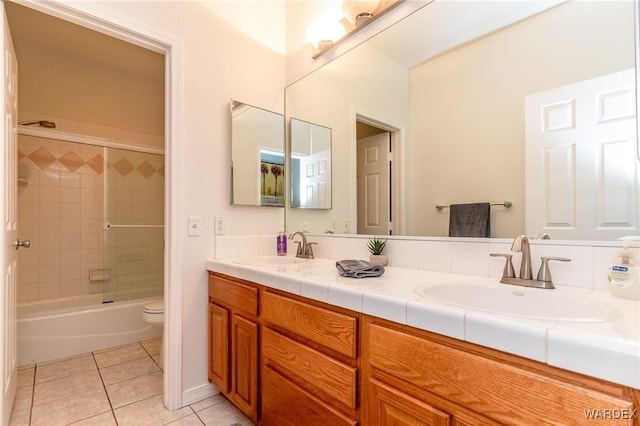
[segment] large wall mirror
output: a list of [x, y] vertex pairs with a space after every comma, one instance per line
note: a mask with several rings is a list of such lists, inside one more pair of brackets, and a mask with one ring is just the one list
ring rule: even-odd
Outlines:
[[285, 138], [284, 115], [232, 100], [230, 104], [231, 112], [231, 204], [238, 205], [267, 206], [283, 207], [285, 196], [285, 159], [284, 154]]
[[[502, 238], [546, 232], [554, 239], [612, 240], [625, 235], [637, 235], [640, 215], [635, 92], [635, 14], [633, 1], [522, 1], [432, 2], [362, 44], [286, 88], [286, 115], [332, 128], [333, 204], [329, 211], [286, 209], [287, 230], [308, 229], [311, 233], [352, 232], [380, 227], [378, 231], [365, 233], [428, 236], [448, 236], [449, 209], [435, 206], [476, 202], [510, 202], [510, 209], [498, 204], [491, 208], [491, 236]], [[362, 146], [374, 135], [383, 135], [377, 152], [366, 147], [370, 159], [382, 160], [381, 177], [367, 187], [359, 183]]]

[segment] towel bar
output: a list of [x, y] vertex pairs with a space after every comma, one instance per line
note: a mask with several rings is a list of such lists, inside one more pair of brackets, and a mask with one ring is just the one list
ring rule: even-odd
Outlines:
[[[503, 206], [507, 208], [513, 207], [512, 206], [512, 202], [508, 201], [504, 201], [500, 202], [490, 202], [489, 204], [492, 206]], [[450, 207], [450, 204], [437, 204], [436, 207], [439, 210]]]

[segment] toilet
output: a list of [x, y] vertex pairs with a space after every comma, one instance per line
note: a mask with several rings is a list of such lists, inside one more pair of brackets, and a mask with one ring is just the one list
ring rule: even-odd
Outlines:
[[[164, 323], [164, 299], [157, 299], [145, 305], [143, 311], [143, 320], [148, 323], [163, 327]], [[162, 344], [161, 343], [159, 359], [160, 368], [163, 370], [164, 368]]]

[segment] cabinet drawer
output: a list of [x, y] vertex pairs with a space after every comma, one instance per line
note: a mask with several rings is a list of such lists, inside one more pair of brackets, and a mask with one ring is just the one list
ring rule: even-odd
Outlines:
[[369, 413], [368, 424], [374, 424], [378, 426], [449, 426], [451, 423], [451, 416], [417, 399], [411, 397], [402, 392], [374, 379], [370, 379], [368, 389]]
[[262, 369], [262, 405], [261, 426], [298, 426], [302, 425], [309, 426], [354, 426], [358, 424], [357, 420], [345, 416], [329, 406], [313, 395], [297, 386], [273, 370], [267, 367]]
[[222, 305], [254, 316], [258, 314], [258, 289], [254, 287], [224, 278], [210, 273], [209, 278], [209, 296], [212, 301]]
[[318, 395], [323, 399], [343, 405], [349, 409], [355, 410], [357, 405], [356, 387], [357, 375], [357, 369], [341, 363], [326, 355], [312, 349], [265, 327], [262, 336], [262, 350], [263, 364], [271, 367], [290, 377], [314, 395]]
[[[369, 360], [371, 366], [422, 388], [483, 415], [506, 424], [528, 424], [534, 419], [544, 419], [545, 423], [558, 424], [594, 424], [593, 420], [585, 419], [585, 410], [603, 408], [631, 412], [633, 408], [631, 402], [602, 392], [561, 381], [521, 367], [500, 362], [396, 330], [374, 324], [366, 324], [364, 340], [368, 342]], [[619, 423], [608, 419], [613, 424], [628, 424], [629, 420], [619, 419]]]
[[262, 301], [262, 316], [263, 320], [335, 351], [352, 358], [356, 358], [357, 326], [356, 318], [271, 293], [264, 291]]

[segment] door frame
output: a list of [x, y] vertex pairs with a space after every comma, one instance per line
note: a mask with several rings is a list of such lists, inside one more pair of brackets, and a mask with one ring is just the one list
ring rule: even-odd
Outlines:
[[163, 388], [164, 404], [169, 410], [182, 408], [182, 274], [179, 218], [182, 201], [180, 193], [177, 189], [181, 187], [181, 150], [178, 142], [182, 133], [181, 108], [181, 87], [179, 83], [181, 72], [181, 42], [155, 29], [143, 28], [121, 17], [106, 14], [88, 3], [61, 3], [57, 0], [42, 2], [31, 0], [17, 0], [19, 4], [49, 15], [62, 19], [165, 55], [165, 190], [165, 240], [164, 269], [165, 319], [163, 345], [165, 367]]
[[[404, 165], [405, 132], [403, 127], [396, 123], [383, 117], [379, 117], [369, 112], [360, 111], [354, 108], [352, 125], [353, 154], [354, 162], [357, 157], [357, 134], [356, 130], [357, 122], [361, 122], [381, 129], [390, 133], [391, 158], [392, 164], [390, 172], [391, 179], [390, 188], [390, 197], [389, 201], [392, 214], [392, 225], [391, 230], [393, 235], [404, 235], [406, 230], [406, 213], [401, 201], [406, 199], [405, 194], [406, 190], [405, 186]], [[354, 175], [352, 181], [356, 183], [357, 164], [353, 171]], [[357, 223], [357, 202], [355, 208], [356, 214], [353, 223]], [[354, 199], [357, 199], [357, 187], [356, 185]]]

